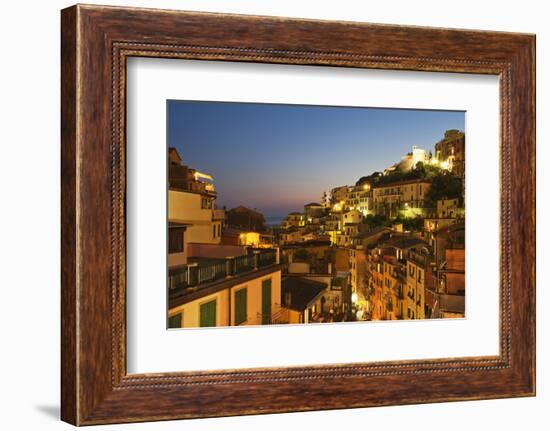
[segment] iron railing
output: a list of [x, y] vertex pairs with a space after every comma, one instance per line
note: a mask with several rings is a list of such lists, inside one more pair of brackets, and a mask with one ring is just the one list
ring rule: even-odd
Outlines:
[[181, 289], [192, 287], [196, 287], [229, 277], [242, 274], [272, 265], [276, 263], [276, 251], [271, 250], [235, 257], [229, 257], [221, 260], [193, 263], [175, 268], [169, 270], [168, 279], [168, 286], [170, 290]]

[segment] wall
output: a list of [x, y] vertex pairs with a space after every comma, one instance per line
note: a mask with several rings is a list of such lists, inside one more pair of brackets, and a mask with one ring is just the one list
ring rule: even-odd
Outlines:
[[248, 281], [234, 286], [229, 289], [225, 289], [214, 294], [203, 297], [196, 300], [171, 309], [169, 313], [170, 316], [183, 311], [183, 327], [190, 328], [198, 327], [200, 324], [200, 305], [216, 299], [216, 326], [229, 326], [229, 293], [231, 290], [231, 322], [235, 322], [235, 292], [245, 287], [247, 288], [247, 324], [256, 325], [262, 309], [262, 281], [271, 278], [272, 282], [271, 293], [272, 312], [276, 312], [277, 306], [281, 304], [281, 271], [277, 272]]
[[258, 325], [258, 316], [262, 311], [262, 281], [271, 278], [272, 282], [271, 289], [271, 304], [272, 312], [274, 314], [281, 302], [281, 272], [277, 271], [266, 276], [258, 278], [236, 286], [231, 289], [232, 293], [232, 299], [231, 318], [233, 322], [235, 319], [235, 310], [234, 306], [235, 302], [235, 292], [240, 289], [246, 286], [247, 288], [247, 324], [254, 325]]
[[236, 245], [220, 244], [211, 244], [191, 243], [187, 244], [187, 255], [190, 257], [217, 258], [225, 258], [231, 256], [235, 257], [244, 255], [247, 253], [245, 247]]
[[[212, 243], [219, 244], [222, 236], [218, 236], [218, 226], [220, 223], [212, 223], [212, 209], [204, 209], [201, 207], [202, 201], [202, 196], [197, 193], [186, 192], [170, 190], [169, 195], [168, 214], [169, 220], [192, 224], [186, 229], [185, 238], [186, 243]], [[215, 230], [212, 225], [216, 225]]]
[[[25, 2], [5, 2], [0, 15], [3, 59], [0, 77], [2, 96], [1, 161], [0, 178], [3, 202], [9, 203], [0, 214], [0, 256], [3, 262], [0, 279], [3, 290], [0, 318], [4, 351], [0, 363], [4, 371], [0, 393], [8, 408], [3, 409], [0, 421], [3, 429], [71, 430], [75, 429], [58, 421], [59, 399], [59, 172], [59, 9], [70, 5], [72, 1], [52, 0], [45, 2], [32, 0]], [[537, 126], [539, 160], [550, 158], [550, 125], [543, 119], [550, 118], [550, 30], [545, 2], [532, 0], [516, 1], [488, 1], [466, 0], [451, 4], [438, 1], [397, 1], [391, 2], [266, 0], [253, 2], [241, 0], [102, 0], [98, 3], [165, 8], [377, 22], [400, 24], [531, 32], [537, 32], [537, 112], [540, 120]], [[272, 415], [268, 415], [99, 427], [93, 430], [225, 430], [229, 429], [252, 430], [308, 429], [327, 430], [344, 428], [400, 429], [429, 431], [439, 429], [463, 431], [478, 429], [513, 430], [529, 428], [544, 430], [550, 401], [549, 342], [550, 317], [542, 311], [550, 306], [549, 294], [543, 288], [550, 284], [548, 265], [539, 264], [538, 272], [538, 398], [528, 398]], [[550, 170], [539, 170], [538, 220], [550, 219], [550, 195], [542, 192], [550, 183]], [[549, 223], [538, 223], [538, 259], [542, 264], [550, 259], [549, 251], [543, 249], [550, 241]], [[31, 200], [25, 190], [36, 190]]]
[[226, 289], [214, 294], [203, 297], [191, 302], [174, 308], [170, 310], [169, 315], [171, 316], [175, 314], [183, 312], [183, 317], [182, 322], [184, 328], [195, 328], [200, 326], [200, 305], [216, 299], [216, 326], [225, 326], [228, 322], [228, 307], [227, 303], [229, 290]]

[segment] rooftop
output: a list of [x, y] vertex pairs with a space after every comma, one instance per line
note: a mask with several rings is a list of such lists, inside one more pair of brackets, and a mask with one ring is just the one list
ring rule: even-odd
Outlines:
[[381, 247], [392, 247], [404, 249], [409, 248], [416, 246], [427, 246], [426, 242], [420, 239], [412, 237], [401, 237], [399, 238], [394, 238], [389, 240], [384, 243]]
[[358, 238], [362, 239], [371, 237], [377, 235], [381, 233], [388, 232], [388, 233], [392, 231], [392, 229], [388, 227], [377, 227], [366, 232], [356, 235], [356, 238]]
[[286, 249], [287, 248], [303, 248], [321, 246], [328, 246], [332, 245], [330, 239], [313, 239], [311, 240], [294, 242], [285, 244], [280, 248], [282, 248]]
[[[328, 286], [326, 283], [306, 279], [298, 277], [289, 277], [282, 280], [282, 298], [285, 307], [299, 311], [304, 311], [310, 303], [318, 297]], [[287, 298], [291, 299], [289, 303], [285, 302]]]

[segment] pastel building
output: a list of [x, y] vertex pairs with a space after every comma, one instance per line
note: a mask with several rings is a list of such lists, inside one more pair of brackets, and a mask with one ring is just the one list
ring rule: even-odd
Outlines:
[[395, 217], [400, 214], [406, 217], [410, 217], [423, 216], [426, 208], [426, 199], [431, 183], [427, 180], [409, 180], [374, 186], [373, 189], [373, 201], [375, 213], [381, 215], [391, 217]]
[[170, 274], [168, 328], [182, 328], [249, 325], [259, 325], [276, 323], [275, 318], [281, 310], [281, 269], [274, 256], [256, 256], [245, 255], [224, 260], [204, 262], [193, 265]]

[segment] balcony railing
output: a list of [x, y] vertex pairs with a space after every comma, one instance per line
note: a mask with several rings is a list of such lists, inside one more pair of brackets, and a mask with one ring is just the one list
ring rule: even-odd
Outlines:
[[213, 262], [202, 262], [189, 264], [176, 268], [170, 270], [168, 277], [168, 286], [170, 290], [183, 289], [191, 287], [198, 287], [226, 278], [239, 275], [275, 264], [277, 260], [276, 255], [276, 251], [271, 250], [235, 257], [231, 257]]

